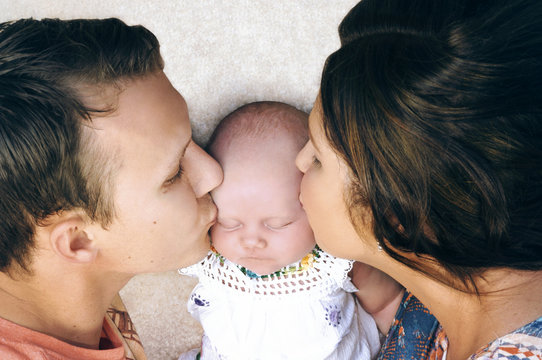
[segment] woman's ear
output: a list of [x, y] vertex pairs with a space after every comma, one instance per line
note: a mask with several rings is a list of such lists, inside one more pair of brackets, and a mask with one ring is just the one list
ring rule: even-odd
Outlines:
[[72, 213], [60, 215], [52, 225], [49, 237], [51, 247], [56, 254], [68, 261], [81, 264], [93, 262], [97, 255], [98, 251], [97, 247], [90, 234], [85, 231], [85, 221], [81, 215]]

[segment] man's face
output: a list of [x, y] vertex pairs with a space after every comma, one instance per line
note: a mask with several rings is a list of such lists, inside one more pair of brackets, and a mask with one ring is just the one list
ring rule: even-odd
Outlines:
[[104, 265], [108, 271], [131, 275], [139, 273], [170, 270], [190, 265], [203, 258], [209, 249], [208, 231], [216, 217], [216, 209], [208, 193], [222, 181], [222, 172], [218, 164], [191, 140], [191, 131], [186, 104], [183, 98], [172, 86], [162, 71], [156, 74], [129, 81], [119, 96], [117, 110], [113, 115], [94, 119], [95, 134], [98, 144], [107, 150], [113, 160], [120, 164], [113, 172], [113, 191], [116, 214], [112, 224], [105, 229], [101, 229], [97, 224], [94, 228], [95, 239], [99, 244], [99, 252], [95, 263]]

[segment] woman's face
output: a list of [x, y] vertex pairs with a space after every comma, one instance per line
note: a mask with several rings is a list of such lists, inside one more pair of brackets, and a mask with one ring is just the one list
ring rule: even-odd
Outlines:
[[344, 201], [344, 195], [349, 183], [349, 173], [347, 165], [332, 149], [324, 133], [322, 124], [321, 105], [318, 97], [309, 118], [309, 129], [310, 139], [297, 156], [296, 165], [304, 174], [301, 185], [300, 198], [314, 232], [316, 241], [321, 248], [335, 256], [345, 258], [370, 262], [370, 256], [377, 248], [377, 243], [371, 230], [370, 223], [358, 224], [359, 233], [363, 239], [361, 239], [351, 222], [348, 209]]

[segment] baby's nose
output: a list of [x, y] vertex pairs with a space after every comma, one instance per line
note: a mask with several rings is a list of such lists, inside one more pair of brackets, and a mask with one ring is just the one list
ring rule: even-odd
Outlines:
[[265, 240], [258, 236], [250, 235], [248, 236], [243, 236], [241, 240], [242, 246], [246, 248], [264, 248], [266, 243]]

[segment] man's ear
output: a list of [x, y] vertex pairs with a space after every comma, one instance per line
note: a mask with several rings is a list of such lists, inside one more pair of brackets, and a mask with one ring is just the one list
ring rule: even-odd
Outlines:
[[71, 213], [62, 215], [55, 221], [49, 234], [49, 238], [53, 251], [58, 255], [71, 262], [78, 263], [89, 263], [93, 262], [97, 255], [98, 251], [97, 247], [90, 234], [85, 231], [86, 222], [84, 221], [83, 217], [78, 214]]

